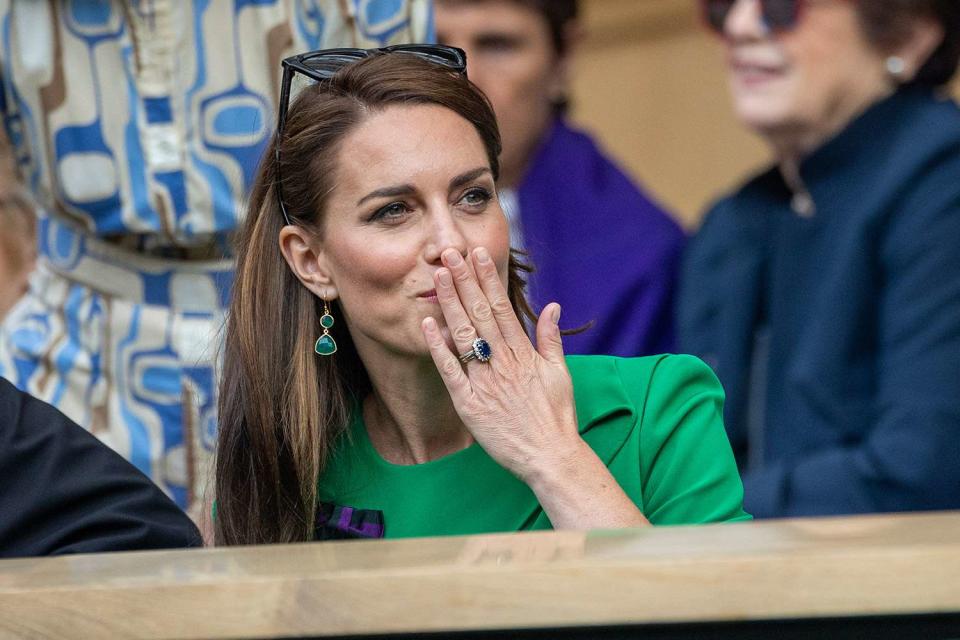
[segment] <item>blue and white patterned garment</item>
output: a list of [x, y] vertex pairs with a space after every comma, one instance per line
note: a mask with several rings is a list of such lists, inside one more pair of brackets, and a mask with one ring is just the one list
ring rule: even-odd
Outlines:
[[183, 506], [198, 508], [206, 487], [215, 434], [217, 336], [221, 326], [233, 267], [226, 254], [229, 233], [236, 228], [259, 160], [273, 130], [282, 57], [313, 49], [343, 46], [368, 47], [433, 40], [430, 0], [0, 0], [0, 108], [23, 180], [38, 202], [39, 265], [28, 296], [12, 311], [0, 330], [0, 375], [59, 408], [131, 460]]

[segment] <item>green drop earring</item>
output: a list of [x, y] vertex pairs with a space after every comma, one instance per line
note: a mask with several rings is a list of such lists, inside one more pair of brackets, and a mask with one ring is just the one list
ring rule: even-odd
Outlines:
[[337, 350], [337, 346], [335, 340], [330, 334], [329, 329], [333, 327], [335, 322], [333, 317], [330, 313], [330, 309], [327, 300], [324, 300], [324, 312], [320, 319], [320, 323], [323, 329], [323, 333], [318, 339], [315, 344], [315, 353], [322, 356], [329, 356], [334, 354]]

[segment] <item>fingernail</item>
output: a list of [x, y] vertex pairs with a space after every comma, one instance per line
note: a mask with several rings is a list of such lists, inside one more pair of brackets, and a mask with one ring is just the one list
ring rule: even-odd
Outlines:
[[553, 322], [558, 325], [561, 315], [562, 309], [559, 304], [554, 307], [553, 313]]
[[486, 264], [490, 262], [490, 255], [486, 249], [482, 247], [480, 247], [475, 250], [475, 255], [477, 259], [480, 264]]
[[454, 250], [448, 250], [445, 254], [447, 264], [451, 266], [457, 266], [462, 265], [463, 261], [462, 257], [458, 251]]
[[440, 284], [444, 286], [452, 286], [452, 278], [450, 272], [442, 268], [437, 274]]

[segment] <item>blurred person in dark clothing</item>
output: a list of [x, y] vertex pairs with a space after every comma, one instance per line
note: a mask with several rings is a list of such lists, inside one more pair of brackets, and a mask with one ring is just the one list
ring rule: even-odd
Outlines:
[[92, 435], [51, 406], [20, 391], [0, 377], [0, 557], [14, 557], [201, 546], [200, 533], [187, 515], [144, 475]]
[[746, 510], [759, 517], [960, 508], [960, 109], [945, 93], [960, 56], [960, 4], [954, 0], [879, 0], [870, 2], [774, 0], [702, 0], [706, 20], [721, 36], [725, 45], [735, 110], [744, 124], [767, 140], [776, 155], [776, 164], [715, 205], [688, 250], [680, 299], [680, 347], [711, 363], [726, 390], [725, 422], [743, 471]]
[[674, 345], [673, 313], [674, 291], [685, 236], [676, 223], [599, 149], [590, 137], [570, 127], [564, 117], [571, 52], [578, 33], [578, 3], [574, 0], [438, 0], [435, 4], [438, 40], [466, 50], [469, 76], [492, 101], [503, 136], [502, 173], [498, 186], [500, 200], [511, 226], [511, 247], [526, 250], [535, 268], [529, 291], [535, 309], [555, 300], [563, 306], [566, 325], [574, 327], [593, 322], [590, 330], [566, 337], [566, 352], [634, 356], [673, 351]]

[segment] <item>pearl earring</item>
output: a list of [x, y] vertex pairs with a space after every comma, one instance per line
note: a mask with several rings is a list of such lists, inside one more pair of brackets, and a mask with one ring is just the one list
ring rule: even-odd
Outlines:
[[906, 64], [903, 58], [899, 56], [889, 56], [884, 63], [889, 74], [896, 79], [901, 79], [906, 70]]

